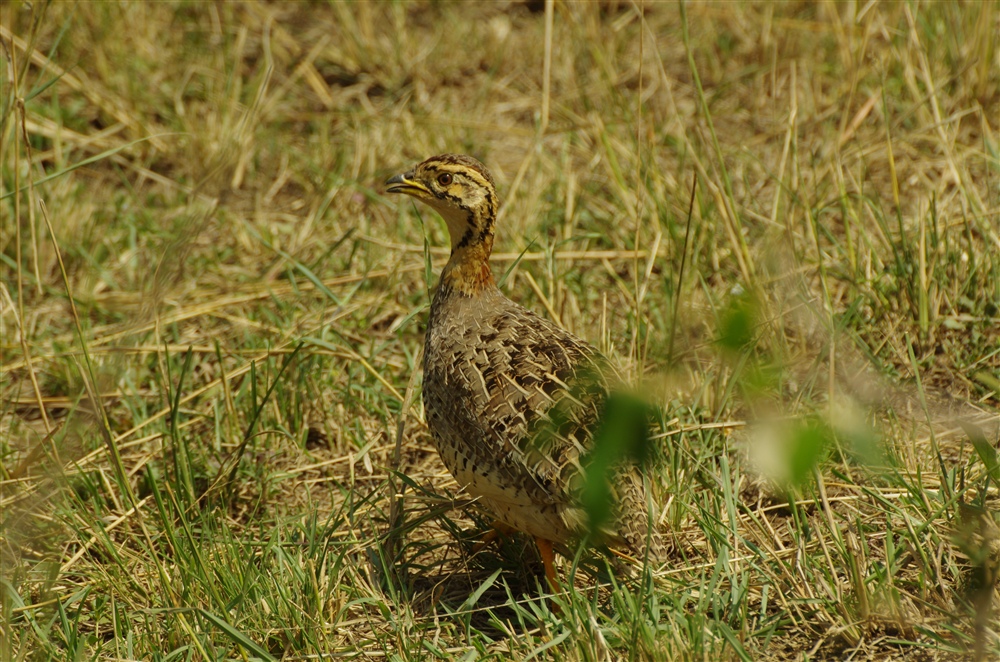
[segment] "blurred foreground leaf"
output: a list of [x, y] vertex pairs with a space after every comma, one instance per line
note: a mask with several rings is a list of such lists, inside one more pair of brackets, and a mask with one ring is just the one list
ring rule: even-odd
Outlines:
[[721, 314], [718, 323], [718, 342], [725, 350], [736, 353], [741, 351], [752, 342], [757, 318], [758, 307], [753, 297], [739, 288], [734, 288], [735, 290]]
[[974, 424], [964, 421], [960, 421], [960, 424], [972, 443], [979, 457], [985, 466], [989, 475], [999, 488], [1000, 486], [1000, 462], [997, 451], [989, 442], [980, 428]]
[[613, 496], [611, 490], [611, 474], [624, 463], [634, 463], [642, 466], [649, 460], [649, 426], [650, 406], [639, 397], [615, 391], [608, 396], [595, 438], [592, 451], [585, 460], [584, 472], [585, 478], [580, 498], [589, 518], [591, 532], [595, 533], [613, 517]]

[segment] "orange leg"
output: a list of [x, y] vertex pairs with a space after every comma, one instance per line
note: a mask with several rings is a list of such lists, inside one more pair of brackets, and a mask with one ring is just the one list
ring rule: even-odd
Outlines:
[[501, 536], [506, 536], [516, 532], [512, 527], [498, 520], [494, 520], [492, 527], [483, 537], [483, 539], [474, 546], [472, 551], [474, 555], [479, 552], [494, 541]]
[[558, 584], [554, 564], [554, 560], [553, 545], [551, 541], [536, 537], [535, 540], [541, 555], [543, 561], [546, 577], [552, 591], [558, 591]]

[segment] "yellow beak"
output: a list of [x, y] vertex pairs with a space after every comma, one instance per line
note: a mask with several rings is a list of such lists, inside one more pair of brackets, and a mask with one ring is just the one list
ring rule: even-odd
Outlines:
[[386, 192], [391, 193], [401, 193], [417, 197], [433, 197], [431, 191], [423, 184], [414, 178], [413, 171], [396, 175], [386, 181]]

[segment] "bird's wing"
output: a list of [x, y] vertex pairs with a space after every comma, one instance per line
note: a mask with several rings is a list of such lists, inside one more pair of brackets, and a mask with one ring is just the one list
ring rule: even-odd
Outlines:
[[570, 333], [517, 305], [491, 317], [480, 329], [478, 348], [461, 370], [475, 396], [471, 400], [473, 418], [484, 423], [481, 432], [497, 464], [509, 473], [519, 473], [533, 481], [550, 499], [566, 502], [573, 478], [581, 472], [580, 461], [592, 445], [594, 432], [608, 392], [607, 375], [611, 370], [596, 350]]

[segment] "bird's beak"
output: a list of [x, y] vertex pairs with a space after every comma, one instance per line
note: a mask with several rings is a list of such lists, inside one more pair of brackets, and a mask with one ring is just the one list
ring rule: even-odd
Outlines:
[[417, 197], [423, 197], [432, 196], [431, 191], [424, 185], [415, 179], [414, 171], [399, 174], [392, 177], [385, 182], [387, 187], [385, 192], [392, 193], [402, 193]]

